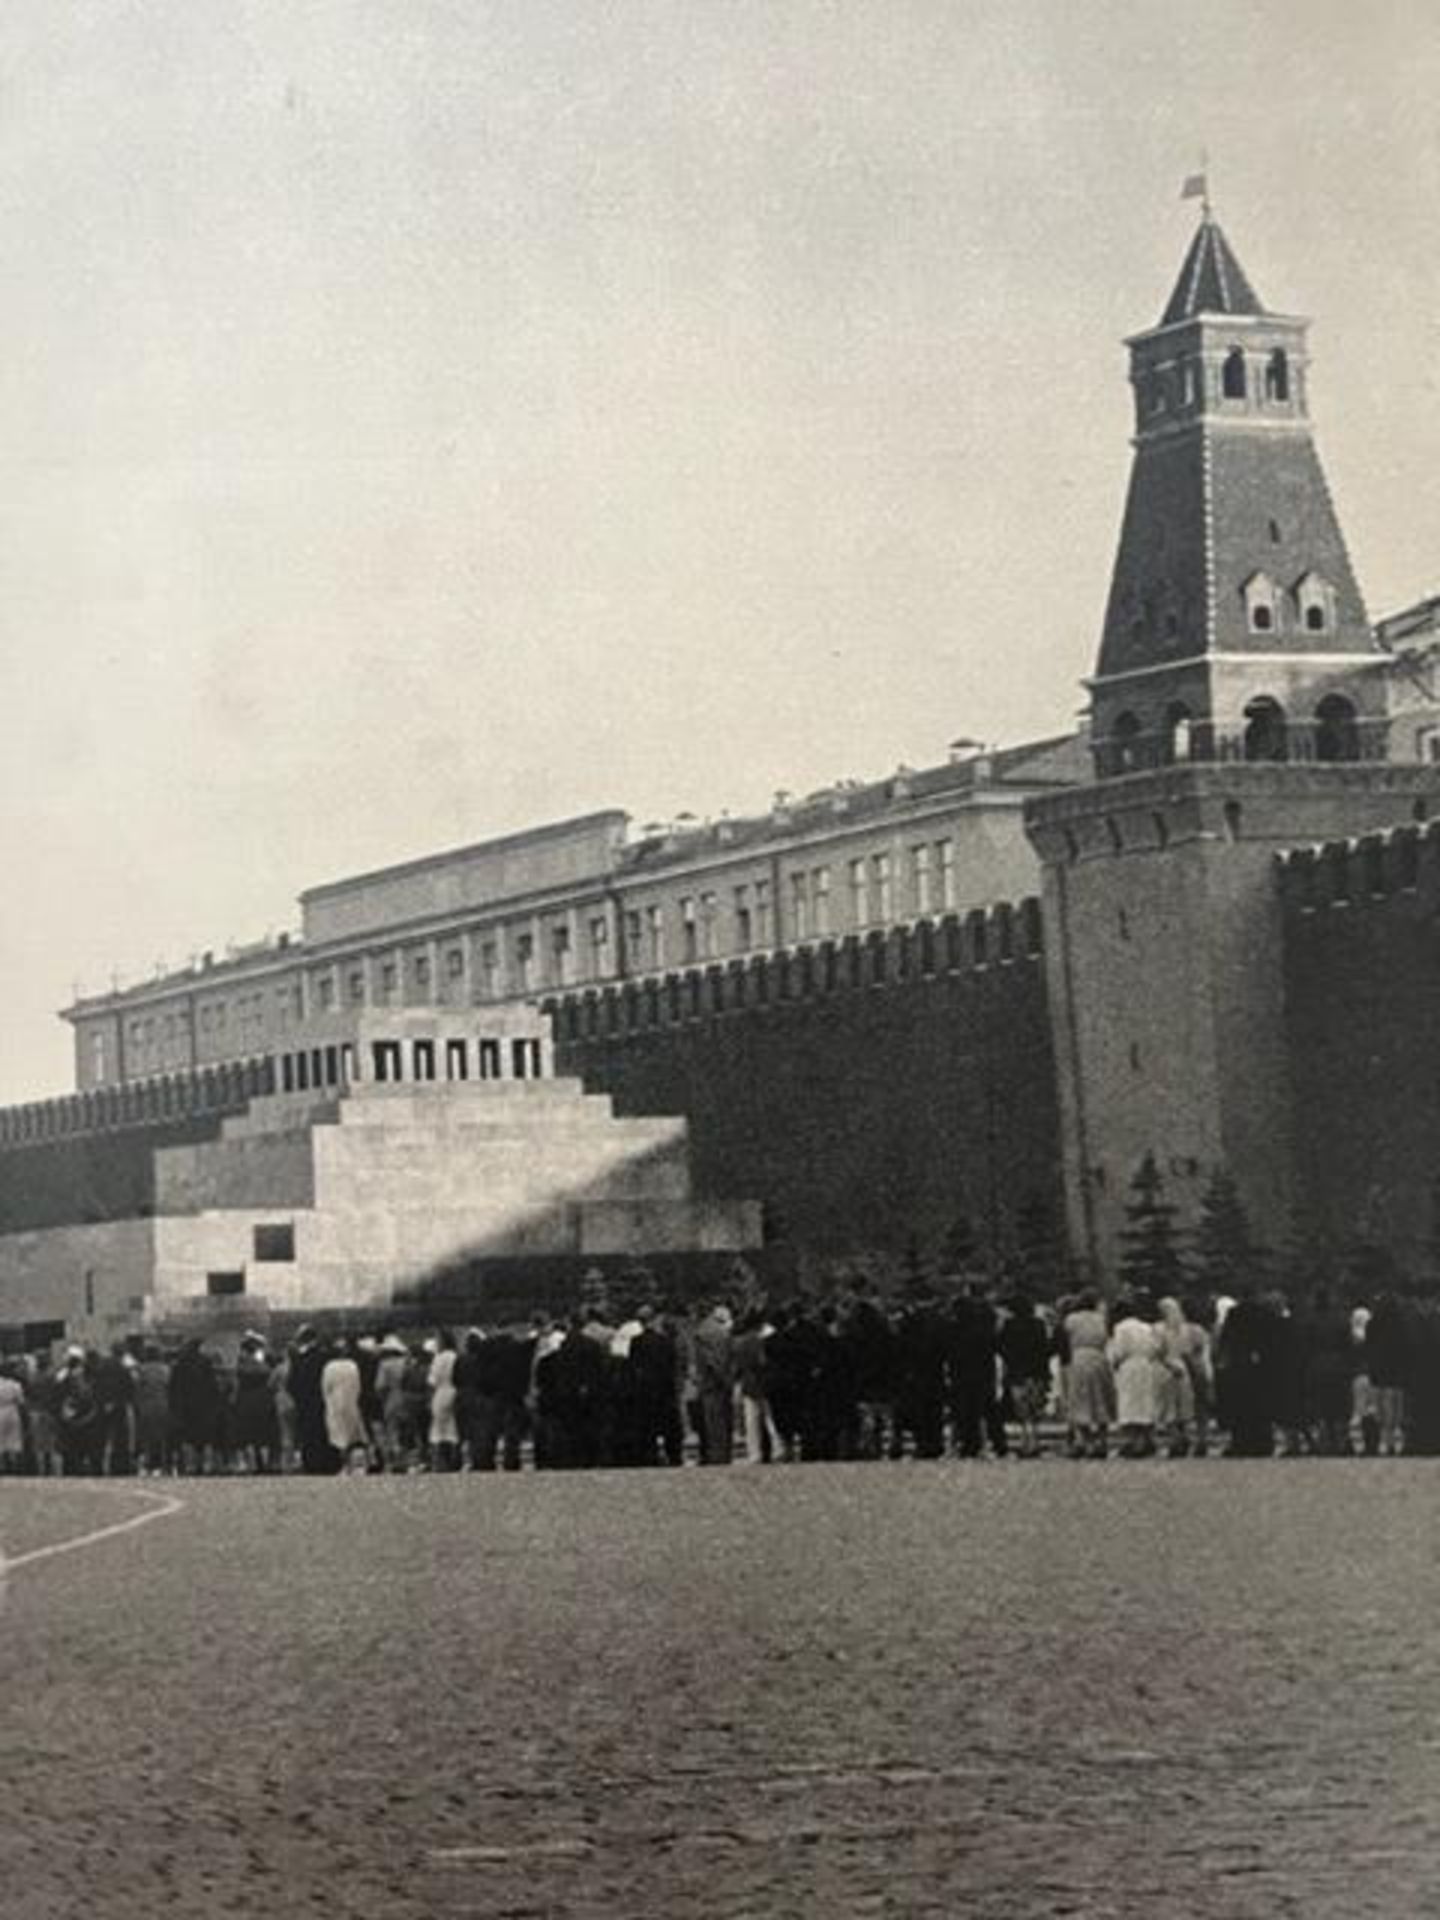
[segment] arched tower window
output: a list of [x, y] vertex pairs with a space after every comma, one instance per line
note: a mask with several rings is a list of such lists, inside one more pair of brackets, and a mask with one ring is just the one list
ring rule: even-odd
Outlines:
[[1167, 708], [1165, 716], [1165, 757], [1168, 763], [1183, 763], [1189, 761], [1193, 754], [1193, 730], [1191, 713], [1183, 702], [1175, 702]]
[[1288, 758], [1288, 735], [1284, 709], [1271, 696], [1258, 696], [1245, 707], [1244, 759], [1249, 762], [1281, 762]]
[[1139, 745], [1141, 730], [1141, 722], [1135, 714], [1127, 711], [1117, 716], [1111, 734], [1113, 769], [1118, 773], [1125, 773], [1136, 769], [1140, 765]]
[[1316, 709], [1315, 757], [1318, 761], [1327, 762], [1356, 761], [1360, 756], [1359, 732], [1355, 707], [1350, 700], [1339, 694], [1330, 694], [1320, 701]]
[[1238, 346], [1232, 348], [1226, 355], [1222, 370], [1222, 396], [1229, 399], [1245, 399], [1247, 391], [1246, 364], [1243, 350]]
[[1290, 387], [1288, 357], [1283, 349], [1277, 347], [1270, 355], [1265, 368], [1265, 394], [1268, 401], [1287, 403], [1290, 396]]

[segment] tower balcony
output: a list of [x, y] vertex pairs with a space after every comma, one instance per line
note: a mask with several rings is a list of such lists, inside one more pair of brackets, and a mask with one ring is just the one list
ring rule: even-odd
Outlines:
[[1390, 760], [1388, 716], [1360, 716], [1349, 702], [1337, 696], [1321, 705], [1325, 710], [1304, 718], [1289, 718], [1275, 702], [1255, 701], [1237, 723], [1179, 717], [1153, 730], [1119, 725], [1094, 740], [1097, 775], [1106, 778], [1186, 764], [1283, 763], [1301, 764], [1386, 763]]

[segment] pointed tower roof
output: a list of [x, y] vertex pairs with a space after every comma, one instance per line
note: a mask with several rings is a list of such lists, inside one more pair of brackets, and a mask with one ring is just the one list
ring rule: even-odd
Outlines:
[[1164, 327], [1205, 314], [1263, 315], [1265, 310], [1217, 222], [1206, 213], [1197, 230], [1160, 323]]

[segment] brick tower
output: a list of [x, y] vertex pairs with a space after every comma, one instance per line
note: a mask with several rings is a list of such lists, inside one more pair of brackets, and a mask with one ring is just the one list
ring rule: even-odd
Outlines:
[[1297, 1203], [1275, 854], [1285, 847], [1344, 838], [1426, 816], [1440, 787], [1435, 769], [1392, 760], [1388, 721], [1392, 660], [1371, 632], [1311, 434], [1305, 320], [1267, 312], [1207, 205], [1159, 324], [1128, 341], [1136, 414], [1133, 466], [1091, 695], [1095, 782], [1031, 804], [1026, 821], [1040, 857], [1070, 1219], [1076, 1249], [1101, 1280], [1111, 1280], [1129, 1181], [1147, 1150], [1155, 1152], [1171, 1198], [1192, 1217], [1213, 1170], [1233, 1172], [1262, 1237], [1283, 1239]]

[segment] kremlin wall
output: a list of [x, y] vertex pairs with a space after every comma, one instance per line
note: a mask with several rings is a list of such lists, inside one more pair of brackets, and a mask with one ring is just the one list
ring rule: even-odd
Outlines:
[[1371, 625], [1311, 433], [1307, 322], [1266, 309], [1207, 207], [1158, 324], [1128, 341], [1136, 413], [1132, 470], [1083, 732], [997, 751], [958, 741], [945, 764], [776, 800], [763, 817], [632, 825], [614, 810], [331, 883], [304, 894], [298, 931], [75, 1002], [76, 1093], [0, 1113], [0, 1338], [100, 1336], [234, 1297], [245, 1309], [387, 1306], [462, 1268], [483, 1288], [487, 1262], [787, 1257], [1009, 1258], [1038, 1244], [1111, 1286], [1134, 1170], [1152, 1152], [1184, 1224], [1217, 1170], [1230, 1172], [1264, 1238], [1378, 1247], [1414, 1274], [1440, 1269], [1433, 1145], [1440, 1113], [1440, 765], [1440, 607], [1433, 600]]

